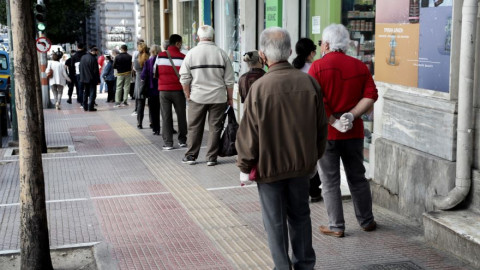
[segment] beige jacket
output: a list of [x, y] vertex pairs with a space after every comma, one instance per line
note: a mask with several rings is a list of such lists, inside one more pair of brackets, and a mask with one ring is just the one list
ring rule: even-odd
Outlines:
[[307, 176], [313, 172], [317, 162], [324, 153], [327, 135], [327, 121], [320, 87], [314, 78], [292, 67], [288, 62], [272, 65], [267, 73], [253, 84], [245, 103], [245, 113], [242, 119], [237, 133], [236, 146], [238, 154], [237, 165], [243, 173], [249, 173], [253, 165], [257, 165], [257, 182], [267, 183], [290, 178]]
[[234, 82], [234, 74], [232, 64], [227, 54], [220, 48], [210, 41], [200, 41], [199, 44], [188, 52], [183, 61], [179, 72], [181, 77], [179, 82], [183, 85], [191, 85], [191, 90], [190, 99], [196, 103], [205, 104], [227, 103], [227, 88], [233, 88]]

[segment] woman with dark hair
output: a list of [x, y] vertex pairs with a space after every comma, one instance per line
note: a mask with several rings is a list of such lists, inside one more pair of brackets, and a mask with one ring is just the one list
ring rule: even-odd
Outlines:
[[299, 69], [306, 73], [307, 73], [311, 65], [316, 54], [316, 46], [312, 40], [308, 38], [302, 38], [296, 43], [295, 50], [297, 57], [293, 60], [292, 64], [295, 68]]
[[[316, 54], [316, 46], [312, 40], [308, 38], [302, 38], [296, 43], [295, 49], [297, 56], [293, 61], [292, 64], [295, 68], [299, 69], [307, 74], [311, 65]], [[310, 188], [309, 192], [311, 200], [311, 202], [318, 202], [322, 200], [321, 191], [320, 187], [321, 181], [318, 172], [310, 179]]]

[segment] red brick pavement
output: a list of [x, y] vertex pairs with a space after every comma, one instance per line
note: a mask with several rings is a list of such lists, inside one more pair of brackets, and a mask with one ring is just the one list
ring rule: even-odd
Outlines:
[[103, 232], [106, 238], [113, 246], [114, 257], [118, 262], [120, 269], [233, 269], [229, 263], [195, 223], [191, 219], [179, 203], [169, 194], [159, 195], [105, 199], [95, 199], [94, 203]]

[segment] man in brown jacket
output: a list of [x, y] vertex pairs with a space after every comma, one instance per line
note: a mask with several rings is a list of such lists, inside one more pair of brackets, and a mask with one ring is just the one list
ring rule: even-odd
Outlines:
[[[276, 269], [313, 269], [315, 264], [315, 254], [312, 244], [312, 234], [309, 203], [309, 179], [315, 171], [317, 162], [324, 152], [327, 135], [327, 121], [320, 86], [313, 78], [291, 66], [287, 61], [291, 53], [291, 43], [289, 33], [282, 28], [272, 27], [263, 31], [261, 35], [260, 56], [269, 67], [269, 71], [253, 84], [245, 103], [245, 113], [241, 121], [237, 135], [236, 146], [238, 154], [237, 164], [241, 171], [240, 178], [242, 184], [249, 184], [248, 175], [255, 165], [257, 172], [256, 176], [264, 224], [267, 233], [270, 250]], [[293, 255], [290, 260], [288, 251], [289, 232]]]

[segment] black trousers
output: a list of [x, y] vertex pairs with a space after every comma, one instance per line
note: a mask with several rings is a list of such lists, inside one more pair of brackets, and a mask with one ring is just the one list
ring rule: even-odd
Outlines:
[[160, 97], [158, 96], [153, 96], [148, 98], [148, 102], [150, 118], [151, 123], [153, 132], [160, 132]]
[[93, 83], [84, 83], [84, 89], [85, 87], [83, 98], [83, 104], [82, 102], [85, 111], [94, 109], [95, 100], [96, 96], [96, 88], [97, 84]]
[[321, 189], [318, 187], [321, 185], [321, 181], [319, 175], [319, 173], [317, 172], [314, 177], [310, 179], [310, 184], [309, 193], [310, 197], [314, 197], [312, 198], [319, 197], [321, 194]]
[[77, 83], [76, 80], [76, 76], [69, 76], [69, 77], [71, 81], [72, 82], [68, 82], [68, 98], [71, 99], [71, 96], [72, 98], [74, 88]]
[[108, 93], [107, 98], [107, 102], [113, 102], [115, 101], [116, 85], [116, 80], [111, 80], [109, 81], [105, 81], [107, 85], [107, 89]]
[[137, 121], [137, 126], [142, 126], [142, 124], [144, 116], [144, 112], [146, 100], [143, 97], [142, 99], [138, 98], [137, 100], [136, 98], [136, 103]]

